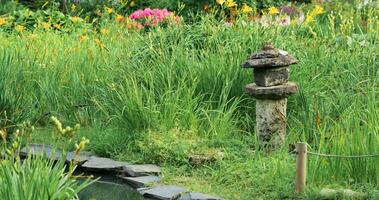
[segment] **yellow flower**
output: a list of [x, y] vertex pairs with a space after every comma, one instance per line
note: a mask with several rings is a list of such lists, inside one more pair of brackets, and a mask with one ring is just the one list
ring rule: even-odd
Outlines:
[[79, 21], [79, 17], [75, 16], [73, 17], [71, 17], [71, 21], [74, 23], [77, 23]]
[[7, 133], [5, 129], [0, 129], [0, 137], [5, 141], [6, 141], [7, 135]]
[[318, 5], [316, 5], [314, 9], [310, 12], [307, 15], [304, 23], [306, 24], [311, 22], [314, 21], [314, 17], [316, 17], [318, 15], [325, 13], [324, 9], [320, 6]]
[[311, 13], [315, 16], [318, 15], [325, 13], [324, 9], [320, 6], [318, 5], [316, 5], [314, 9], [313, 9]]
[[95, 41], [95, 45], [96, 44], [101, 48], [105, 48], [105, 44], [99, 39], [96, 38], [94, 41]]
[[126, 19], [121, 15], [117, 15], [115, 19], [117, 23], [118, 22], [122, 22]]
[[275, 7], [270, 7], [268, 11], [268, 12], [270, 15], [279, 14], [279, 10]]
[[48, 29], [50, 28], [50, 24], [46, 22], [42, 23], [42, 28], [47, 30]]
[[246, 14], [252, 12], [253, 10], [251, 7], [246, 4], [243, 4], [242, 8], [241, 9], [242, 13]]
[[314, 21], [314, 16], [309, 14], [306, 16], [306, 18], [304, 22], [306, 24], [311, 22]]
[[90, 143], [90, 141], [84, 137], [82, 137], [80, 142], [78, 143], [80, 144], [75, 144], [75, 153], [78, 154], [84, 149], [86, 145]]
[[21, 25], [16, 25], [15, 30], [17, 30], [19, 32], [23, 32], [25, 30], [25, 26]]
[[235, 3], [234, 0], [226, 0], [225, 4], [226, 4], [227, 7], [231, 8], [232, 7], [236, 7], [237, 5], [236, 1]]
[[81, 42], [87, 40], [88, 38], [88, 36], [86, 35], [81, 35], [80, 34], [79, 39]]
[[210, 9], [209, 4], [204, 4], [203, 9], [203, 10], [207, 12], [208, 10], [209, 12], [209, 7]]
[[134, 7], [136, 5], [135, 1], [131, 1], [130, 6], [130, 7]]
[[54, 24], [53, 26], [57, 29], [61, 29], [61, 25], [59, 24]]
[[38, 35], [33, 33], [33, 34], [30, 35], [30, 39], [33, 40], [37, 39], [38, 37]]
[[113, 9], [108, 7], [106, 7], [106, 11], [109, 15], [110, 14], [113, 12]]
[[101, 34], [106, 35], [110, 34], [109, 33], [109, 30], [108, 29], [104, 29], [104, 28], [100, 30]]
[[0, 26], [1, 26], [7, 23], [6, 19], [5, 18], [1, 18], [0, 16]]
[[102, 44], [101, 40], [96, 38], [95, 40], [94, 40], [97, 45], [101, 45]]
[[220, 5], [223, 5], [225, 1], [226, 0], [216, 0], [216, 3]]
[[238, 12], [237, 8], [235, 7], [231, 7], [230, 10], [231, 16], [234, 16], [232, 17], [237, 16]]
[[74, 4], [71, 5], [71, 10], [72, 12], [76, 10], [76, 5]]

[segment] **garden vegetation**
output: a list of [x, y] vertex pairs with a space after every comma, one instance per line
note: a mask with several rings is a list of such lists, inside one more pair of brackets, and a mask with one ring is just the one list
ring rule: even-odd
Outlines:
[[[33, 142], [51, 143], [51, 116], [56, 116], [66, 124], [81, 124], [81, 131], [74, 138], [86, 137], [91, 140], [88, 148], [98, 154], [121, 160], [143, 163], [152, 162], [163, 166], [164, 183], [183, 185], [197, 191], [219, 195], [227, 199], [320, 199], [319, 192], [322, 188], [349, 188], [364, 193], [368, 199], [379, 198], [379, 158], [340, 159], [336, 158], [309, 157], [308, 186], [305, 196], [294, 193], [295, 159], [292, 146], [298, 141], [307, 142], [311, 151], [341, 155], [379, 154], [379, 10], [375, 1], [343, 1], [303, 3], [255, 4], [260, 1], [221, 1], [217, 0], [184, 9], [169, 1], [155, 1], [163, 4], [143, 4], [138, 1], [130, 1], [123, 6], [111, 5], [98, 5], [93, 8], [73, 2], [43, 8], [44, 4], [28, 8], [18, 3], [7, 3], [0, 6], [0, 125], [4, 131], [11, 132], [8, 128], [28, 120], [37, 128], [33, 136]], [[299, 64], [291, 66], [291, 79], [299, 84], [300, 92], [288, 99], [288, 133], [284, 147], [274, 152], [259, 151], [255, 133], [255, 101], [244, 93], [243, 87], [252, 81], [251, 72], [239, 68], [249, 54], [260, 49], [265, 42], [272, 42], [274, 46], [289, 52], [299, 60]], [[204, 162], [191, 162], [194, 157], [204, 157]], [[58, 140], [54, 145], [63, 146]]]

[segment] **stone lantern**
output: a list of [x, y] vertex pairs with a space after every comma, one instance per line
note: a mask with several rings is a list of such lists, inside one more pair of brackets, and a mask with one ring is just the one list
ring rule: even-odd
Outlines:
[[296, 64], [298, 61], [292, 56], [288, 52], [274, 48], [272, 44], [266, 44], [260, 52], [254, 53], [241, 66], [244, 68], [254, 68], [254, 83], [246, 85], [245, 90], [247, 93], [256, 99], [256, 133], [259, 139], [261, 148], [277, 148], [281, 146], [285, 138], [287, 121], [286, 118], [287, 98], [298, 91], [298, 86], [293, 82], [288, 81], [289, 77], [289, 65]]

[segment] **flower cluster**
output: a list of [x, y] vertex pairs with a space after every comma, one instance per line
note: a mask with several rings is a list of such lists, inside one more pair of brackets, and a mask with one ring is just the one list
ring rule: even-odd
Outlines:
[[[143, 10], [138, 10], [133, 13], [128, 17], [131, 21], [131, 26], [140, 29], [144, 27], [148, 27], [155, 26], [159, 24], [179, 24], [181, 20], [179, 16], [177, 16], [172, 12], [171, 12], [166, 9], [154, 9], [146, 8]], [[119, 16], [119, 20], [116, 21], [121, 21]]]
[[315, 17], [324, 13], [325, 13], [324, 9], [321, 6], [317, 5], [316, 5], [314, 9], [308, 13], [306, 18], [305, 23], [309, 23], [313, 21], [314, 21], [314, 17]]
[[51, 119], [51, 121], [55, 128], [58, 135], [63, 137], [72, 138], [75, 136], [75, 132], [80, 129], [80, 125], [78, 124], [76, 124], [74, 128], [69, 127], [71, 126], [66, 126], [66, 128], [63, 128], [62, 124], [56, 117], [52, 116]]
[[[246, 26], [245, 25], [257, 23], [264, 27], [275, 26], [280, 25], [278, 26], [301, 25], [306, 25], [314, 21], [315, 21], [315, 17], [325, 13], [325, 11], [320, 5], [315, 5], [313, 9], [311, 10], [305, 15], [302, 10], [294, 6], [283, 6], [279, 8], [274, 7], [270, 7], [265, 10], [262, 10], [263, 15], [250, 16], [249, 21], [241, 20], [242, 25]], [[228, 20], [225, 22], [225, 26], [233, 26], [233, 21]]]
[[22, 9], [15, 12], [10, 12], [1, 16], [0, 17], [0, 31], [9, 32], [15, 31], [20, 34], [28, 30], [33, 30], [37, 29], [45, 31], [49, 31], [64, 32], [69, 33], [81, 28], [90, 28], [91, 24], [88, 23], [83, 19], [77, 16], [73, 16], [67, 15], [59, 11], [51, 10], [38, 10], [34, 11], [27, 9]]

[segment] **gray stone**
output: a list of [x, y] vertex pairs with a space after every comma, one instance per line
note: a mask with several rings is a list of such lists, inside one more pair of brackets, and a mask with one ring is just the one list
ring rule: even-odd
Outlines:
[[264, 100], [256, 99], [256, 124], [257, 122], [256, 130], [260, 143], [261, 148], [275, 148], [280, 147], [283, 143], [285, 138], [287, 122], [286, 121], [286, 115], [287, 99], [275, 100]]
[[36, 144], [30, 144], [29, 146], [25, 147], [22, 148], [20, 152], [20, 156], [25, 157], [28, 155], [35, 156], [46, 156], [46, 158], [53, 160], [59, 160], [62, 158], [62, 154], [61, 150], [52, 148], [52, 147], [48, 145]]
[[207, 195], [207, 194], [198, 193], [194, 193], [190, 192], [192, 193], [187, 193], [181, 196], [179, 200], [222, 200], [222, 198], [214, 196]]
[[176, 186], [168, 185], [163, 185], [159, 186], [156, 186], [151, 188], [145, 189], [145, 188], [137, 190], [145, 197], [161, 200], [173, 200], [178, 199], [181, 195], [181, 194], [186, 192], [187, 190], [184, 188]]
[[292, 65], [298, 63], [298, 61], [292, 56], [291, 55], [283, 56], [280, 55], [279, 57], [273, 58], [252, 59], [245, 61], [246, 62], [241, 65], [244, 68], [271, 68], [287, 66]]
[[[260, 59], [271, 58], [275, 58], [279, 57], [280, 53], [279, 55], [279, 50], [277, 49], [270, 49], [266, 50], [263, 50], [259, 52], [251, 54], [249, 58], [250, 59]], [[287, 55], [288, 53], [286, 54], [281, 54], [283, 55]]]
[[140, 177], [120, 177], [124, 180], [130, 185], [136, 188], [139, 188], [151, 186], [153, 184], [160, 183], [161, 179], [157, 176], [142, 176]]
[[145, 192], [151, 189], [151, 187], [144, 187], [140, 188], [137, 188], [137, 191], [141, 194], [143, 195]]
[[258, 69], [254, 69], [254, 82], [259, 86], [267, 87], [271, 86], [280, 85], [288, 82], [289, 74], [289, 72], [288, 67], [282, 67], [280, 68], [276, 68], [262, 69], [256, 68]]
[[295, 83], [291, 82], [287, 82], [286, 84], [280, 85], [267, 87], [263, 87], [259, 86], [254, 83], [250, 84], [245, 87], [245, 91], [252, 96], [258, 99], [266, 99], [277, 100], [285, 98], [297, 92], [298, 91], [298, 87]]
[[75, 152], [71, 152], [67, 153], [67, 162], [70, 162], [74, 160], [76, 161], [78, 165], [81, 165], [85, 162], [89, 160], [92, 156], [95, 156], [90, 152], [86, 151], [82, 151], [78, 154], [80, 155], [76, 155], [76, 153]]
[[292, 56], [288, 54], [288, 52], [274, 48], [271, 44], [266, 44], [262, 49], [260, 52], [254, 53], [250, 56], [248, 60], [244, 62], [241, 66], [244, 68], [275, 68], [280, 67], [287, 66], [298, 63], [297, 59], [296, 59]]
[[122, 170], [125, 165], [128, 165], [128, 163], [124, 162], [116, 161], [108, 158], [92, 156], [92, 157], [89, 158], [81, 167], [87, 170], [93, 170], [97, 171], [98, 170]]
[[150, 164], [146, 164], [144, 165], [125, 165], [123, 169], [123, 171], [127, 173], [128, 175], [133, 177], [149, 175], [154, 174], [159, 174], [161, 171], [159, 166]]

